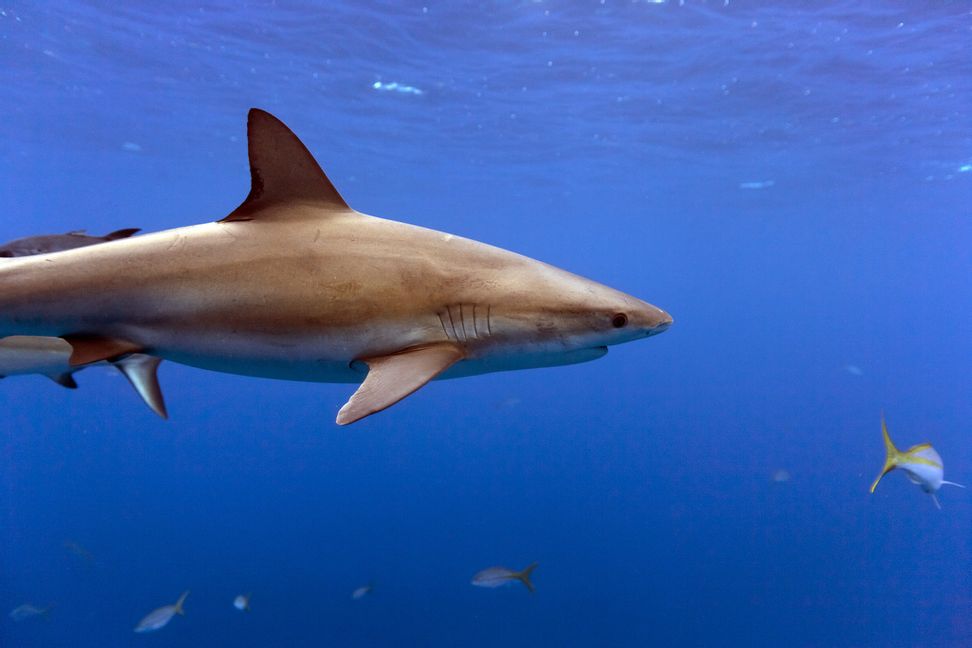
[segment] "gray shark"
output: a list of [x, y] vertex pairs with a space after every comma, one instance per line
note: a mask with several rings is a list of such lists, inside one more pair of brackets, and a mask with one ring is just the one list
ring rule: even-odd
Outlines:
[[163, 418], [167, 418], [167, 411], [157, 377], [157, 368], [162, 359], [143, 354], [135, 353], [107, 361], [74, 366], [69, 362], [73, 349], [67, 341], [58, 337], [36, 336], [10, 336], [0, 339], [0, 378], [15, 375], [38, 374], [46, 376], [62, 386], [73, 389], [78, 387], [73, 375], [77, 371], [98, 365], [113, 365], [123, 374], [149, 408]]
[[[69, 362], [73, 349], [65, 340], [55, 337], [31, 336], [10, 336], [0, 340], [0, 378], [15, 375], [39, 374], [47, 376], [60, 385], [72, 389], [78, 388], [73, 374], [92, 365], [72, 366]], [[19, 239], [0, 245], [0, 257], [15, 257], [54, 252], [97, 244], [128, 237], [141, 230], [135, 228], [116, 231], [101, 237], [84, 235], [83, 230], [75, 231], [60, 235], [41, 235]], [[162, 393], [157, 380], [157, 369], [161, 359], [141, 354], [132, 354], [111, 362], [127, 379], [149, 408], [164, 419], [168, 417]], [[110, 364], [96, 361], [93, 365]]]
[[246, 375], [319, 382], [362, 382], [337, 415], [337, 424], [347, 424], [391, 406], [435, 378], [448, 378], [505, 370], [572, 364], [604, 356], [607, 346], [644, 338], [667, 330], [673, 319], [661, 309], [611, 288], [526, 257], [462, 237], [363, 214], [350, 208], [298, 138], [278, 118], [254, 108], [247, 118], [251, 189], [243, 203], [222, 220], [66, 251], [7, 260], [0, 264], [0, 335], [61, 336], [72, 345], [72, 366], [143, 353], [201, 368]]
[[40, 235], [16, 239], [0, 245], [0, 257], [19, 257], [67, 250], [120, 239], [127, 238], [141, 230], [137, 228], [131, 228], [118, 230], [102, 236], [93, 236], [85, 234], [85, 230], [79, 230], [68, 232], [64, 234]]

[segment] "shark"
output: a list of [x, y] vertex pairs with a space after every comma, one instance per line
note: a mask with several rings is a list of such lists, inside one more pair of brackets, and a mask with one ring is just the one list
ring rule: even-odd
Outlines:
[[[29, 336], [10, 336], [0, 340], [0, 378], [16, 375], [38, 374], [46, 376], [61, 386], [75, 390], [78, 386], [74, 378], [75, 373], [90, 366], [111, 365], [118, 369], [126, 378], [149, 408], [163, 419], [167, 418], [167, 411], [157, 377], [157, 370], [161, 360], [142, 354], [131, 354], [110, 362], [97, 362], [89, 365], [73, 366], [69, 363], [73, 349], [65, 340], [55, 337]], [[0, 245], [0, 257], [18, 257], [67, 250], [129, 237], [141, 230], [130, 228], [115, 231], [103, 236], [88, 236], [81, 229], [60, 235], [39, 235], [19, 239]]]
[[72, 345], [71, 366], [118, 359], [138, 353], [209, 370], [269, 378], [336, 383], [361, 383], [335, 416], [338, 425], [351, 424], [399, 402], [434, 379], [454, 378], [499, 371], [567, 365], [601, 358], [610, 346], [654, 336], [669, 328], [673, 318], [662, 309], [617, 290], [525, 256], [467, 238], [358, 212], [349, 206], [299, 138], [277, 117], [254, 107], [246, 120], [251, 191], [240, 205], [220, 220], [64, 251], [0, 261], [0, 335], [58, 336]]
[[141, 230], [137, 228], [128, 228], [114, 231], [102, 236], [94, 236], [86, 234], [85, 230], [75, 230], [62, 234], [38, 235], [16, 239], [0, 245], [0, 257], [18, 257], [59, 251], [76, 248], [129, 237]]
[[122, 373], [146, 405], [163, 420], [169, 417], [157, 376], [157, 369], [161, 362], [160, 358], [138, 353], [134, 353], [110, 360], [72, 366], [70, 362], [73, 350], [70, 344], [63, 339], [56, 337], [14, 335], [0, 339], [0, 378], [17, 375], [39, 374], [46, 376], [63, 387], [75, 390], [78, 386], [73, 374], [80, 370], [99, 365], [113, 366]]

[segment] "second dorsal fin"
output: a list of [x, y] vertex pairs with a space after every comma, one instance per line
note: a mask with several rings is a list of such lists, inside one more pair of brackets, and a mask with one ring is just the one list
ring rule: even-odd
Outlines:
[[281, 121], [266, 111], [254, 108], [249, 111], [247, 127], [249, 160], [251, 176], [251, 190], [244, 202], [225, 218], [221, 222], [256, 220], [267, 218], [277, 218], [286, 213], [279, 210], [273, 210], [268, 214], [261, 213], [271, 207], [284, 206], [288, 204], [315, 204], [323, 208], [341, 212], [350, 211], [349, 207], [299, 138]]

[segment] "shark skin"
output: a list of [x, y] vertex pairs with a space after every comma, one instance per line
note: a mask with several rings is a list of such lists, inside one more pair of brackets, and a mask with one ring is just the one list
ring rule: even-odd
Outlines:
[[247, 122], [252, 191], [238, 208], [220, 221], [169, 230], [53, 254], [5, 260], [0, 264], [0, 335], [63, 336], [72, 346], [71, 364], [82, 364], [142, 353], [204, 369], [252, 376], [318, 382], [364, 382], [336, 416], [339, 424], [351, 423], [394, 404], [433, 379], [465, 376], [495, 371], [569, 364], [600, 358], [608, 347], [666, 331], [673, 319], [661, 309], [616, 290], [521, 255], [450, 234], [363, 214], [348, 206], [298, 138], [279, 119], [253, 108]]

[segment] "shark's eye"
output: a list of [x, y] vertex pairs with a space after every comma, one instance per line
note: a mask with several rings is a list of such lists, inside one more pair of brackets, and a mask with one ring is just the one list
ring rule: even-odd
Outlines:
[[627, 316], [623, 313], [617, 313], [612, 319], [612, 326], [615, 328], [623, 328], [628, 322]]

